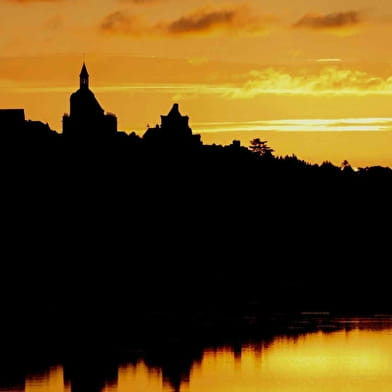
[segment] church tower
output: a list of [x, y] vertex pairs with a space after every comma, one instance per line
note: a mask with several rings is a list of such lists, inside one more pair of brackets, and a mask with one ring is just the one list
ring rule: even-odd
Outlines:
[[82, 138], [85, 137], [91, 138], [100, 137], [105, 137], [117, 133], [117, 119], [115, 115], [106, 113], [97, 100], [94, 94], [89, 88], [89, 76], [86, 65], [84, 61], [79, 75], [80, 81], [79, 89], [70, 96], [70, 113], [63, 116], [63, 134], [69, 136]]

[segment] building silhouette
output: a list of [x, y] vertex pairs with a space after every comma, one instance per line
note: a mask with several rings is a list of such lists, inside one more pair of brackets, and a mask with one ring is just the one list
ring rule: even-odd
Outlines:
[[65, 136], [82, 137], [103, 137], [113, 135], [117, 132], [117, 119], [115, 115], [109, 113], [105, 113], [104, 109], [101, 107], [94, 94], [89, 88], [89, 75], [85, 63], [83, 63], [80, 75], [80, 88], [70, 96], [70, 113], [63, 116], [63, 133]]
[[161, 115], [161, 124], [157, 125], [153, 128], [148, 128], [143, 136], [144, 140], [151, 143], [169, 144], [173, 146], [180, 145], [196, 146], [201, 144], [201, 139], [199, 134], [192, 134], [192, 130], [189, 126], [189, 117], [181, 115], [178, 103], [174, 103], [171, 109], [167, 115]]
[[24, 109], [0, 109], [0, 121], [1, 127], [7, 130], [8, 131], [10, 131], [18, 129], [18, 130], [23, 128], [25, 124], [25, 116]]
[[7, 109], [0, 109], [0, 127], [2, 131], [1, 137], [11, 139], [23, 139], [28, 140], [36, 139], [44, 135], [55, 134], [55, 131], [51, 130], [48, 124], [38, 121], [26, 120], [24, 108], [9, 108]]
[[167, 115], [161, 115], [161, 127], [164, 131], [169, 129], [172, 133], [174, 132], [182, 136], [189, 136], [193, 133], [189, 125], [189, 116], [182, 116], [179, 111], [179, 107], [178, 103], [174, 103], [170, 111]]

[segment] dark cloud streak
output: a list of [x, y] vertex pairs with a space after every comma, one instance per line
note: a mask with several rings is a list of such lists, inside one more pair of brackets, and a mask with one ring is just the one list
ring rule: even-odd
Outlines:
[[318, 30], [319, 29], [341, 29], [358, 25], [363, 22], [363, 16], [361, 12], [357, 11], [349, 11], [347, 12], [341, 12], [322, 15], [311, 14], [307, 14], [303, 16], [300, 20], [296, 22], [293, 26], [297, 28], [306, 28]]
[[145, 27], [142, 26], [138, 18], [124, 11], [117, 11], [113, 13], [106, 16], [100, 25], [101, 31], [114, 33], [126, 35], [139, 35], [145, 32]]
[[219, 9], [207, 7], [196, 10], [173, 21], [164, 21], [149, 25], [142, 23], [141, 19], [133, 15], [126, 11], [117, 11], [106, 16], [100, 25], [100, 30], [109, 33], [131, 35], [157, 35], [178, 36], [192, 34], [208, 34], [216, 31], [250, 33], [258, 33], [266, 31], [266, 25], [272, 22], [272, 17], [264, 17], [252, 15], [246, 6], [229, 8], [219, 8]]
[[174, 34], [180, 34], [196, 32], [201, 32], [210, 30], [218, 26], [226, 26], [228, 27], [232, 25], [238, 15], [238, 11], [234, 10], [221, 10], [217, 11], [198, 11], [190, 15], [182, 17], [175, 21], [170, 23], [167, 27], [167, 32]]

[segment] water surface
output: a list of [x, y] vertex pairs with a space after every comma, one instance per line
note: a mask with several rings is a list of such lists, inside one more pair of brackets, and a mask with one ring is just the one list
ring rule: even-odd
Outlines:
[[138, 353], [132, 359], [117, 361], [93, 358], [78, 358], [73, 362], [58, 363], [39, 371], [26, 370], [24, 380], [4, 382], [4, 373], [1, 380], [1, 391], [50, 392], [84, 392], [88, 391], [103, 392], [167, 392], [171, 391], [194, 392], [252, 392], [256, 391], [271, 392], [376, 392], [390, 392], [392, 388], [392, 320], [377, 319], [347, 319], [333, 322], [325, 321], [310, 332], [294, 331], [301, 328], [301, 322], [292, 327], [292, 333], [249, 342], [238, 341], [227, 345], [206, 345], [202, 348], [186, 347], [185, 343], [175, 340], [164, 345], [157, 351], [152, 350]]

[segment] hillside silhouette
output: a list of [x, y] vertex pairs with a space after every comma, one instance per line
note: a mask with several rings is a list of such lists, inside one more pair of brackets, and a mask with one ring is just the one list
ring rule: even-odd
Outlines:
[[[67, 131], [61, 134], [52, 130], [45, 123], [21, 120], [21, 113], [0, 113], [0, 118], [12, 118], [0, 133], [1, 154], [2, 216], [1, 312], [10, 323], [3, 326], [3, 336], [51, 336], [59, 331], [70, 339], [89, 339], [93, 336], [109, 336], [152, 323], [163, 332], [175, 327], [193, 328], [194, 315], [199, 315], [224, 329], [228, 315], [234, 319], [249, 310], [261, 317], [275, 312], [328, 311], [337, 313], [366, 314], [391, 312], [389, 275], [392, 169], [379, 166], [352, 169], [347, 161], [340, 168], [329, 162], [310, 164], [295, 156], [276, 156], [268, 141], [254, 138], [247, 147], [234, 140], [230, 145], [204, 145], [199, 135], [193, 134], [188, 117], [182, 115], [176, 102], [157, 126], [146, 130], [143, 136], [118, 131], [114, 116], [105, 113], [88, 88], [88, 73], [82, 70], [80, 91], [71, 97], [71, 113], [64, 117]], [[22, 321], [31, 315], [38, 323], [27, 328]]]

